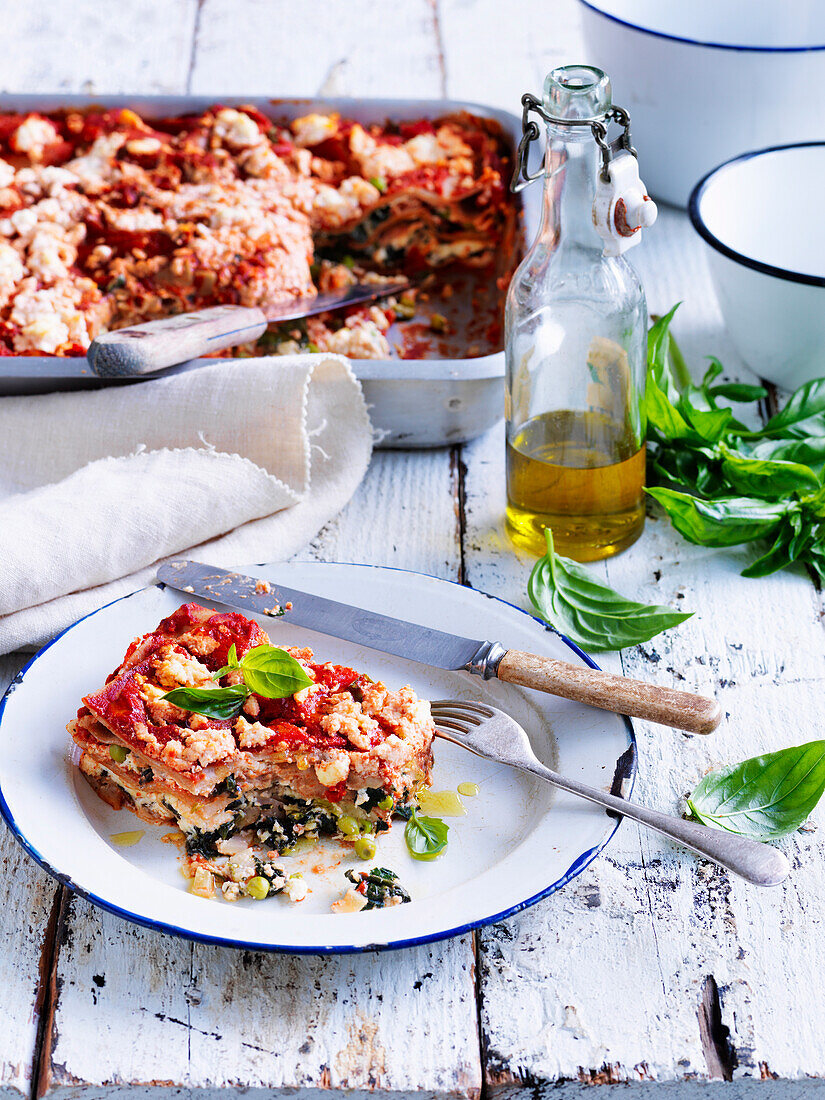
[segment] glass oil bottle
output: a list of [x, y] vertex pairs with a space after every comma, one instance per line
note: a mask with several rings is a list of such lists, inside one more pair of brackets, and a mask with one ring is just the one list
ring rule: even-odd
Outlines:
[[[616, 554], [640, 537], [644, 523], [645, 428], [643, 402], [646, 367], [647, 308], [640, 280], [620, 253], [629, 245], [621, 238], [638, 232], [614, 186], [607, 233], [596, 227], [597, 186], [611, 188], [608, 166], [617, 143], [606, 145], [607, 122], [625, 121], [624, 152], [632, 155], [639, 209], [648, 199], [639, 183], [626, 112], [612, 107], [610, 81], [600, 70], [584, 66], [565, 66], [551, 71], [544, 84], [543, 112], [536, 98], [524, 96], [525, 137], [520, 148], [519, 175], [526, 170], [527, 149], [539, 132], [527, 112], [534, 108], [548, 123], [541, 230], [510, 283], [506, 313], [506, 399], [507, 529], [514, 543], [539, 555], [545, 552], [544, 527], [551, 527], [557, 552], [582, 562]], [[630, 211], [645, 226], [655, 219], [654, 203], [641, 214]], [[619, 244], [604, 243], [611, 234]]]

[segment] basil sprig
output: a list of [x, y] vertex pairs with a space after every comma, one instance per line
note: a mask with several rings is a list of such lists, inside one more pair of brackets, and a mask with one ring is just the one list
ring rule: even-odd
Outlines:
[[616, 650], [643, 642], [689, 618], [693, 612], [679, 612], [662, 605], [647, 605], [627, 599], [612, 589], [598, 582], [579, 564], [555, 553], [552, 532], [546, 527], [547, 554], [534, 565], [528, 584], [528, 594], [538, 614], [558, 631], [589, 650]]
[[425, 861], [433, 860], [447, 848], [449, 827], [442, 819], [430, 817], [420, 817], [413, 807], [405, 829], [405, 841], [410, 854], [415, 859]]
[[796, 562], [805, 563], [825, 582], [825, 378], [802, 385], [777, 414], [758, 430], [749, 430], [722, 401], [740, 403], [757, 402], [767, 395], [762, 387], [717, 382], [723, 366], [713, 357], [700, 385], [692, 384], [669, 328], [677, 306], [651, 327], [648, 344], [648, 375], [645, 401], [648, 427], [648, 492], [664, 508], [677, 530], [689, 541], [703, 546], [720, 547], [763, 542], [761, 554], [742, 572], [746, 576], [763, 576]]
[[213, 679], [218, 680], [232, 670], [240, 670], [243, 680], [241, 684], [212, 688], [181, 687], [166, 693], [163, 698], [182, 709], [217, 719], [230, 719], [239, 716], [246, 698], [253, 693], [272, 699], [285, 698], [314, 683], [302, 666], [285, 650], [269, 645], [253, 647], [239, 660], [234, 642], [228, 652], [226, 665], [213, 674]]
[[805, 822], [825, 791], [825, 741], [816, 741], [749, 759], [739, 764], [713, 771], [704, 777], [687, 800], [692, 816], [709, 826], [757, 839], [777, 839], [795, 831]]

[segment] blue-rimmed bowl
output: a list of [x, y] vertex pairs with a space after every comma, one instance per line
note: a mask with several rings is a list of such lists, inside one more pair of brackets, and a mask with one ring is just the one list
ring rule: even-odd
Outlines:
[[825, 192], [825, 141], [773, 147], [733, 158], [706, 175], [693, 189], [688, 208], [694, 227], [707, 243], [710, 269], [726, 324], [741, 355], [758, 375], [788, 390], [825, 374], [825, 214], [822, 209]]
[[587, 61], [605, 70], [611, 78], [615, 101], [630, 111], [634, 143], [639, 151], [641, 175], [653, 197], [684, 207], [694, 182], [729, 157], [780, 143], [811, 141], [825, 137], [822, 90], [825, 85], [825, 4], [820, 0], [695, 0], [686, 3], [658, 0], [581, 0]]

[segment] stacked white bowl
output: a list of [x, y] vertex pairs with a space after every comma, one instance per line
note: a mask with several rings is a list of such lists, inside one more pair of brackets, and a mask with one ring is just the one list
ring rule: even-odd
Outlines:
[[709, 246], [710, 265], [727, 326], [744, 359], [763, 377], [789, 388], [825, 374], [825, 0], [581, 0], [588, 62], [603, 68], [611, 77], [615, 102], [629, 110], [643, 178], [655, 199], [689, 207], [693, 223]]

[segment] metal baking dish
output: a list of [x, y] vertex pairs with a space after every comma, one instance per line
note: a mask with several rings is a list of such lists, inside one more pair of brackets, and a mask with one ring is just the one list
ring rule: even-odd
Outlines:
[[[445, 358], [351, 360], [352, 369], [361, 382], [381, 447], [428, 448], [467, 442], [493, 426], [503, 415], [504, 350], [471, 359], [458, 347]], [[512, 114], [477, 104], [454, 100], [223, 97], [219, 103], [231, 107], [247, 103], [274, 117], [289, 119], [313, 112], [336, 112], [362, 123], [436, 118], [462, 109], [498, 121], [515, 150], [521, 135], [521, 120]], [[46, 356], [0, 357], [0, 395], [27, 394], [134, 384], [140, 381], [102, 380], [93, 375], [84, 359], [64, 359]], [[215, 96], [92, 96], [49, 94], [34, 95], [0, 94], [0, 111], [50, 111], [68, 108], [128, 107], [147, 118], [199, 112], [215, 104]], [[528, 242], [536, 234], [541, 214], [541, 196], [535, 188], [520, 195], [523, 233]], [[179, 373], [216, 360], [196, 360], [173, 369]]]

